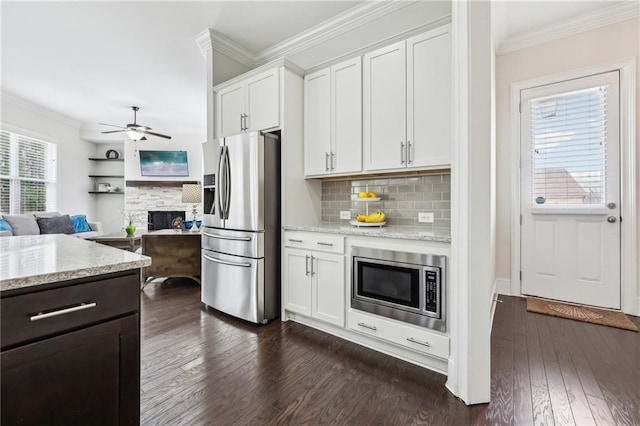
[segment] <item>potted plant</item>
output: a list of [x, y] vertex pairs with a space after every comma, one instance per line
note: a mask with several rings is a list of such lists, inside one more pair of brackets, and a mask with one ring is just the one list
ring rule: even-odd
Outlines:
[[123, 211], [123, 217], [125, 220], [126, 225], [124, 229], [128, 237], [132, 237], [135, 235], [136, 229], [135, 223], [139, 221], [140, 213], [130, 210], [128, 211]]

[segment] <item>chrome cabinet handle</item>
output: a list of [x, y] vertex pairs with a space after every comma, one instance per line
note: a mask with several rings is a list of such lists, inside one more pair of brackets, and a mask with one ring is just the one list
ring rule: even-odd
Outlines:
[[305, 255], [305, 275], [307, 276], [309, 275], [309, 271], [308, 264], [309, 256], [307, 255]]
[[93, 302], [91, 303], [82, 303], [79, 305], [73, 307], [67, 308], [45, 313], [41, 312], [37, 314], [30, 317], [30, 321], [36, 321], [57, 316], [64, 315], [70, 313], [88, 309], [96, 307], [97, 303]]
[[244, 114], [240, 114], [240, 130], [243, 131], [244, 131], [244, 125], [243, 121], [244, 117]]
[[327, 152], [325, 152], [325, 171], [329, 171], [329, 167], [328, 163], [329, 159], [329, 153]]
[[406, 340], [413, 343], [419, 344], [424, 346], [429, 347], [431, 346], [429, 342], [425, 341], [420, 341], [412, 337], [410, 337], [406, 339]]
[[377, 329], [377, 327], [369, 325], [365, 323], [361, 322], [360, 321], [357, 325], [371, 330], [376, 331]]
[[616, 217], [612, 216], [610, 216], [607, 218], [607, 222], [610, 223], [615, 223], [617, 221]]
[[226, 236], [222, 236], [211, 234], [203, 231], [203, 235], [213, 238], [218, 239], [228, 240], [241, 241], [251, 241], [251, 237], [240, 237]]
[[288, 241], [293, 242], [300, 243], [304, 242], [302, 240], [294, 239], [288, 239]]
[[407, 141], [407, 164], [411, 164], [412, 163], [411, 154], [412, 149], [412, 145], [410, 141]]
[[405, 156], [404, 158], [405, 152], [405, 147], [403, 142], [401, 140], [400, 144], [401, 160], [401, 164], [405, 164]]
[[232, 266], [245, 267], [250, 267], [252, 263], [245, 262], [239, 263], [226, 261], [224, 260], [213, 258], [204, 254], [203, 253], [203, 257], [208, 260], [212, 261], [216, 263]]
[[317, 273], [315, 272], [314, 271], [314, 259], [318, 259], [312, 255], [310, 256], [311, 262], [311, 271], [310, 269], [311, 276], [313, 276]]
[[332, 151], [330, 154], [330, 169], [333, 170], [334, 170], [334, 155], [335, 155]]
[[317, 242], [317, 245], [327, 246], [331, 247], [335, 244], [331, 243], [321, 242]]

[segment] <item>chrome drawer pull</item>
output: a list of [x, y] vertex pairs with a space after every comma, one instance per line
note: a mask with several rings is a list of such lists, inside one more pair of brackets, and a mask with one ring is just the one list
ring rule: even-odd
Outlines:
[[57, 316], [67, 314], [73, 312], [84, 310], [96, 307], [97, 303], [81, 303], [80, 305], [68, 308], [46, 313], [39, 313], [35, 315], [30, 317], [30, 321], [35, 321]]
[[204, 254], [203, 253], [203, 257], [208, 260], [217, 263], [230, 266], [247, 267], [251, 267], [251, 263], [245, 262], [239, 263], [227, 261], [219, 259], [213, 258]]
[[331, 243], [321, 242], [317, 242], [318, 245], [327, 246], [331, 247], [335, 244]]
[[406, 339], [407, 341], [418, 344], [428, 347], [432, 346], [430, 344], [430, 343], [425, 341], [425, 342], [414, 339], [416, 338], [410, 337]]
[[230, 240], [239, 241], [251, 241], [251, 237], [239, 237], [227, 236], [223, 236], [212, 234], [205, 232], [203, 232], [204, 235], [216, 239]]
[[357, 325], [368, 329], [376, 331], [377, 329], [377, 327], [369, 325], [365, 323], [359, 322]]
[[288, 239], [288, 241], [293, 242], [300, 243], [304, 242], [302, 240], [294, 239]]

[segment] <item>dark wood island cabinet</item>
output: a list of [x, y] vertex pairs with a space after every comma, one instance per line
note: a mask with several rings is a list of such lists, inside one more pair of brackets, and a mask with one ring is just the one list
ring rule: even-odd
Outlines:
[[[0, 291], [1, 336], [0, 369], [0, 411], [2, 425], [139, 425], [140, 419], [140, 268], [137, 268]], [[103, 250], [123, 251], [102, 245]]]

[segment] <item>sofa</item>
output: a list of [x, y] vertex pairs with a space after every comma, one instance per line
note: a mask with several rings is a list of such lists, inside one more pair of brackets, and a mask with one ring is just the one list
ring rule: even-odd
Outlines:
[[58, 212], [35, 212], [30, 214], [8, 215], [6, 214], [0, 215], [0, 237], [29, 235], [50, 234], [66, 234], [85, 239], [103, 234], [102, 226], [100, 222], [88, 222], [85, 215], [63, 215]]

